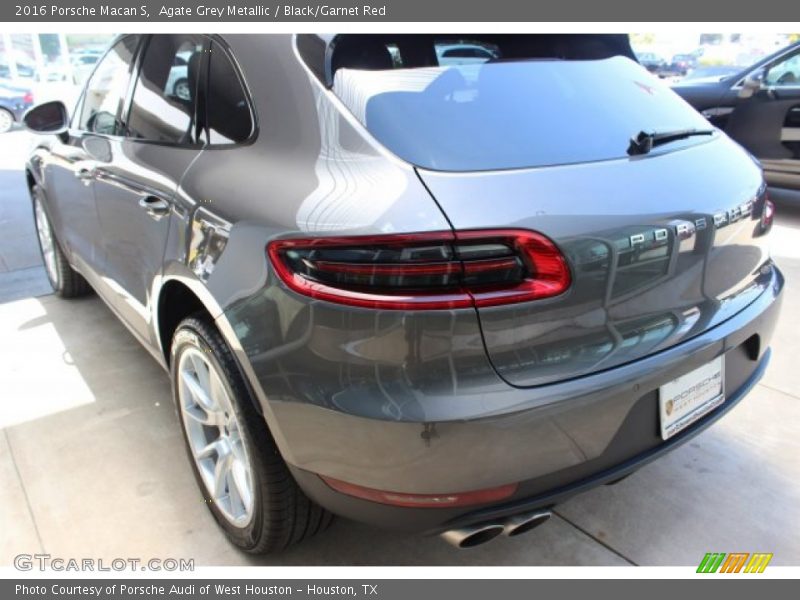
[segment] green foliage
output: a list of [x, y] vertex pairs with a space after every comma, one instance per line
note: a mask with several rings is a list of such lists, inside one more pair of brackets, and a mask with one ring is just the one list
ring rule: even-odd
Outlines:
[[656, 33], [629, 33], [629, 39], [632, 46], [637, 47], [652, 45], [656, 40]]

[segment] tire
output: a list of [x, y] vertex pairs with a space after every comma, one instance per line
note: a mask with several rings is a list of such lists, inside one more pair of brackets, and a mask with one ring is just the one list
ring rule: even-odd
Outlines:
[[0, 108], [0, 134], [6, 133], [11, 130], [14, 124], [15, 120], [13, 114], [9, 111], [3, 108]]
[[[268, 430], [263, 417], [257, 413], [247, 385], [230, 350], [216, 327], [201, 318], [190, 317], [180, 323], [173, 337], [170, 353], [172, 390], [188, 456], [196, 479], [212, 514], [231, 542], [248, 553], [259, 554], [280, 551], [327, 528], [333, 516], [306, 497], [293, 479]], [[218, 477], [223, 457], [228, 457], [227, 475]], [[205, 386], [207, 393], [198, 395], [196, 385]], [[202, 452], [215, 444], [218, 449]]]
[[190, 101], [191, 99], [191, 92], [188, 87], [189, 83], [187, 78], [182, 78], [175, 82], [173, 89], [173, 95], [181, 100]]
[[88, 295], [92, 290], [86, 280], [77, 272], [70, 265], [58, 242], [48, 216], [44, 199], [44, 192], [38, 185], [34, 185], [31, 191], [33, 203], [34, 220], [37, 232], [37, 236], [46, 274], [55, 294], [63, 298], [74, 298]]

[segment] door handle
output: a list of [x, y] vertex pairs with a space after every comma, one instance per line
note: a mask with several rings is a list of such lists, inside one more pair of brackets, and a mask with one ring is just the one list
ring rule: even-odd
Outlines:
[[162, 216], [168, 213], [170, 209], [169, 203], [165, 200], [154, 196], [148, 195], [141, 198], [137, 204], [152, 216]]
[[78, 179], [86, 181], [90, 180], [94, 178], [96, 174], [96, 166], [91, 163], [83, 163], [82, 165], [77, 167], [74, 172], [74, 176]]

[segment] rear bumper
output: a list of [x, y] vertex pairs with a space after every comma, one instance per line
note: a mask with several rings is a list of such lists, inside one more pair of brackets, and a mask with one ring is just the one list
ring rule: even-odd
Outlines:
[[[687, 442], [722, 417], [742, 400], [763, 375], [769, 363], [770, 353], [768, 348], [746, 382], [717, 409], [674, 437], [609, 467], [619, 450], [610, 449], [608, 454], [574, 468], [554, 473], [548, 476], [522, 482], [514, 499], [502, 503], [469, 509], [409, 509], [377, 504], [341, 494], [331, 489], [315, 474], [294, 468], [292, 472], [308, 496], [333, 512], [352, 519], [391, 529], [400, 529], [434, 535], [449, 530], [486, 522], [501, 521], [515, 515], [548, 508], [565, 501], [575, 495], [601, 485], [613, 483]], [[631, 427], [651, 425], [653, 420], [635, 414], [631, 419]]]
[[[301, 488], [321, 505], [342, 516], [388, 528], [431, 533], [481, 521], [495, 519], [554, 504], [588, 488], [618, 479], [690, 439], [737, 404], [761, 377], [769, 361], [769, 344], [780, 309], [783, 276], [773, 267], [770, 283], [755, 301], [733, 317], [689, 341], [639, 361], [569, 381], [526, 389], [505, 386], [480, 399], [486, 408], [484, 417], [399, 421], [365, 417], [302, 402], [270, 400], [264, 410], [280, 448]], [[716, 410], [667, 442], [660, 440], [657, 391], [659, 386], [724, 354], [726, 362], [725, 377], [726, 401]], [[509, 499], [493, 505], [453, 508], [400, 508], [358, 499], [333, 491], [320, 479], [319, 474], [373, 489], [407, 493], [440, 494], [461, 492], [520, 482], [516, 493]]]

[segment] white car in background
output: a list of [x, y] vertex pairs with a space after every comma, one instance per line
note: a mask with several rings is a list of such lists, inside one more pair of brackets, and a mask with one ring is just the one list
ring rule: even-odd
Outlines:
[[493, 59], [498, 58], [498, 53], [490, 47], [484, 45], [465, 43], [455, 43], [451, 44], [437, 44], [435, 49], [437, 56], [439, 66], [451, 66], [475, 64], [481, 64]]
[[191, 100], [191, 91], [189, 87], [188, 76], [188, 62], [193, 52], [189, 51], [176, 53], [165, 88], [165, 92], [182, 100]]

